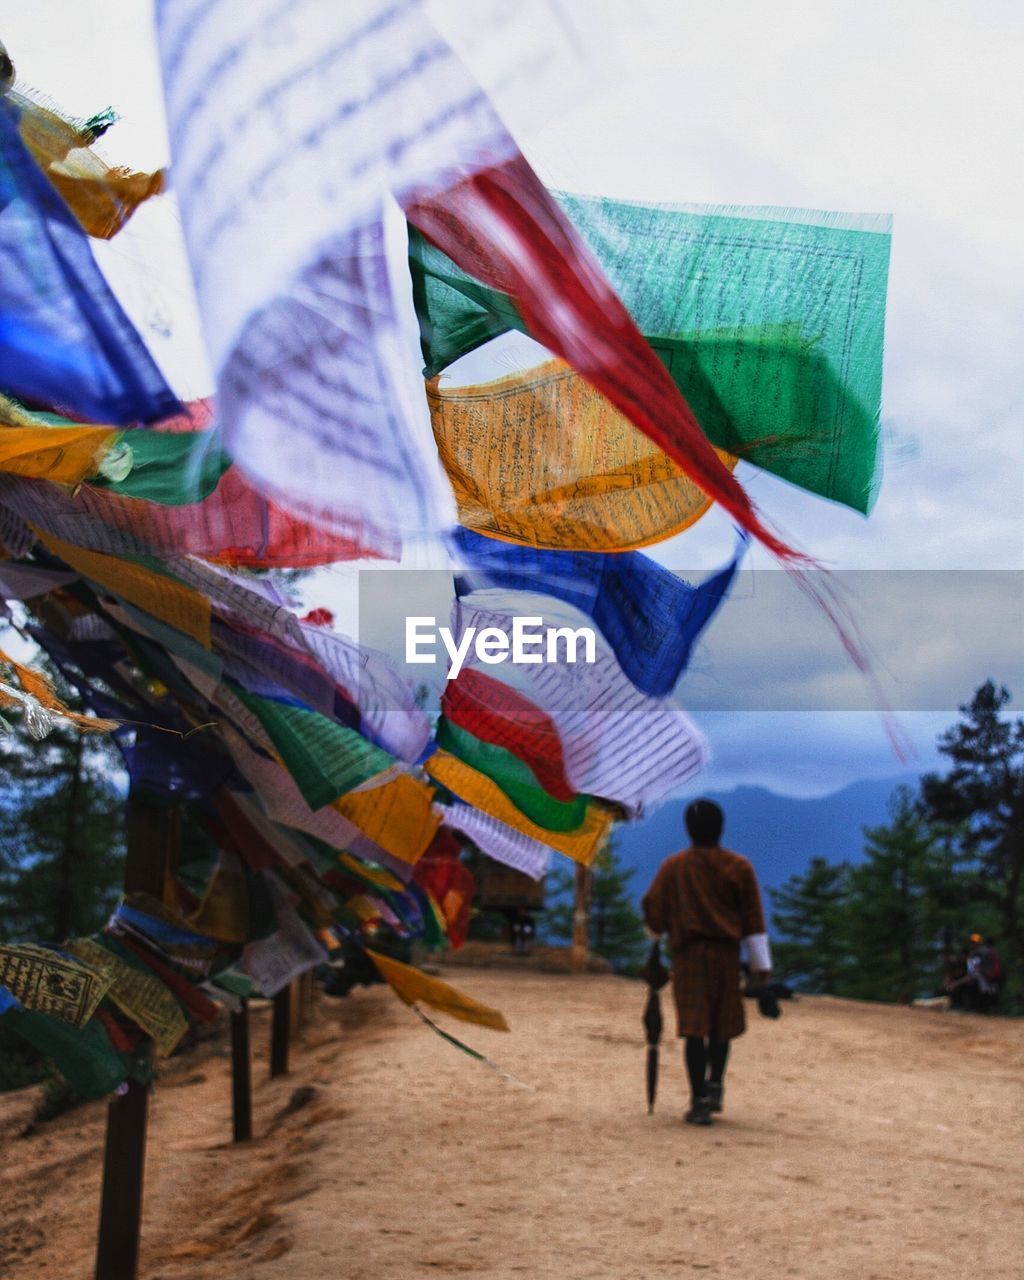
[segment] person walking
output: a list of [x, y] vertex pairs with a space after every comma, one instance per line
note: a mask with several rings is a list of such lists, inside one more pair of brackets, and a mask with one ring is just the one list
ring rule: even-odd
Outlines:
[[771, 958], [759, 887], [753, 866], [747, 859], [719, 846], [725, 818], [720, 806], [703, 798], [689, 805], [684, 818], [692, 846], [664, 860], [641, 904], [646, 924], [653, 936], [668, 935], [679, 1038], [685, 1039], [685, 1060], [692, 1100], [683, 1120], [694, 1125], [711, 1125], [713, 1113], [723, 1111], [725, 1070], [731, 1041], [745, 1031], [745, 1019], [740, 989], [740, 944], [745, 945], [752, 989], [767, 984], [771, 974]]

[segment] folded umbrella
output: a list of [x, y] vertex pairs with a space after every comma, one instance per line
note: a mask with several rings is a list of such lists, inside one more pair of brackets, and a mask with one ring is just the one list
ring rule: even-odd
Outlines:
[[669, 980], [669, 973], [662, 961], [659, 941], [655, 941], [640, 974], [647, 984], [649, 989], [642, 1020], [646, 1035], [647, 1052], [646, 1075], [648, 1114], [652, 1114], [657, 1090], [659, 1062], [659, 1046], [663, 1025], [659, 993]]

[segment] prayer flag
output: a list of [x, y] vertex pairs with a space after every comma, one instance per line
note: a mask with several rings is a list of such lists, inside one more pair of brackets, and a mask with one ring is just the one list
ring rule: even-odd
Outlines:
[[411, 966], [367, 948], [367, 953], [380, 973], [404, 1003], [411, 1005], [423, 1002], [455, 1018], [500, 1031], [509, 1031], [508, 1023], [500, 1012], [466, 995], [450, 985]]
[[[555, 193], [559, 205], [589, 246], [638, 325], [688, 401], [708, 439], [721, 450], [765, 468], [802, 487], [867, 513], [878, 487], [880, 397], [890, 229], [887, 216], [732, 207], [665, 206]], [[413, 231], [409, 242], [427, 376], [432, 376], [470, 350], [511, 328], [533, 331], [507, 285], [487, 280], [447, 247], [447, 256]]]
[[30, 944], [0, 945], [0, 982], [26, 1009], [51, 1016], [79, 1028], [89, 1021], [109, 987], [109, 978], [87, 966], [56, 951]]
[[87, 477], [94, 476], [122, 433], [117, 428], [48, 421], [40, 415], [32, 414], [6, 397], [0, 395], [0, 470], [15, 475], [39, 479], [70, 486], [76, 486]]
[[82, 549], [39, 529], [39, 537], [48, 550], [86, 578], [196, 640], [208, 650], [211, 646], [211, 613], [209, 601], [203, 595], [180, 582], [131, 561]]
[[316, 811], [395, 764], [392, 757], [362, 737], [359, 733], [315, 712], [300, 707], [287, 705], [236, 690], [236, 695], [259, 719], [310, 807]]
[[495, 860], [524, 873], [535, 880], [540, 880], [548, 871], [552, 856], [551, 847], [498, 819], [470, 805], [455, 801], [440, 807], [445, 825], [460, 831], [485, 854]]
[[465, 666], [455, 680], [446, 682], [441, 701], [442, 711], [450, 722], [466, 730], [480, 740], [504, 748], [525, 762], [548, 794], [565, 803], [572, 803], [577, 793], [568, 781], [561, 739], [557, 726], [549, 716], [520, 692], [473, 666]]
[[379, 785], [370, 782], [335, 801], [333, 806], [366, 836], [388, 853], [404, 862], [415, 865], [433, 838], [440, 824], [440, 819], [433, 809], [434, 791], [424, 782], [406, 773], [400, 773]]
[[103, 944], [91, 938], [81, 938], [68, 944], [72, 954], [109, 981], [108, 997], [149, 1036], [153, 1038], [162, 1053], [168, 1056], [178, 1044], [188, 1025], [179, 1005], [168, 989], [151, 973], [122, 959]]
[[442, 717], [436, 732], [437, 745], [490, 778], [523, 814], [539, 826], [556, 831], [573, 831], [582, 824], [586, 816], [589, 797], [577, 796], [570, 802], [556, 800], [543, 789], [528, 764], [502, 747], [479, 740], [466, 730]]
[[[655, 699], [639, 692], [623, 672], [614, 655], [598, 643], [593, 663], [504, 664], [502, 678], [518, 683], [554, 723], [560, 736], [568, 781], [578, 791], [615, 803], [632, 813], [675, 793], [704, 766], [707, 749], [702, 735], [682, 709], [670, 699]], [[542, 597], [488, 590], [456, 602], [453, 612], [453, 630], [458, 638], [466, 627], [497, 627], [505, 634], [511, 634], [513, 615], [540, 616], [543, 625], [576, 625], [561, 605]], [[478, 660], [473, 653], [466, 661], [476, 664]]]
[[[161, 0], [157, 12], [179, 197], [213, 364], [226, 443], [237, 460], [271, 493], [300, 511], [314, 505], [409, 530], [437, 528], [447, 504], [403, 381], [400, 338], [385, 255], [383, 195], [390, 190], [418, 230], [482, 282], [510, 294], [530, 334], [568, 361], [669, 454], [698, 485], [779, 556], [792, 560], [794, 552], [762, 525], [746, 494], [710, 446], [682, 397], [584, 246], [518, 150], [493, 109], [416, 3], [354, 2], [341, 9], [303, 0], [289, 6], [286, 41], [280, 38], [280, 14], [232, 0]], [[294, 192], [303, 192], [302, 219], [293, 217]]]
[[70, 411], [90, 423], [119, 424], [153, 420], [176, 411], [178, 403], [141, 339], [113, 295], [92, 256], [87, 238], [60, 195], [45, 177], [20, 137], [18, 108], [4, 97], [0, 97], [0, 386], [18, 396]]
[[457, 529], [450, 539], [459, 556], [490, 585], [553, 596], [589, 614], [601, 630], [625, 674], [639, 690], [656, 698], [671, 692], [688, 663], [694, 644], [729, 590], [746, 544], [746, 536], [729, 564], [696, 587], [638, 552], [611, 554], [543, 550], [508, 545], [465, 529]]
[[425, 763], [425, 768], [432, 778], [453, 793], [457, 799], [478, 809], [533, 840], [587, 866], [591, 864], [606, 837], [612, 821], [611, 812], [595, 804], [588, 807], [582, 823], [572, 831], [555, 831], [543, 828], [522, 814], [497, 785], [480, 772], [443, 750], [438, 750]]
[[62, 1076], [76, 1093], [87, 1099], [100, 1099], [112, 1093], [129, 1077], [131, 1065], [130, 1056], [115, 1049], [105, 1028], [96, 1017], [81, 1027], [73, 1027], [57, 1018], [28, 1010], [11, 1009], [0, 1018], [0, 1025], [20, 1036], [54, 1063]]
[[[426, 387], [434, 439], [457, 502], [460, 523], [479, 532], [514, 543], [567, 550], [620, 551], [648, 545], [686, 530], [709, 509], [710, 499], [679, 465], [563, 361], [550, 362], [482, 384], [448, 387], [436, 376]], [[737, 459], [719, 450], [722, 464], [734, 469]]]

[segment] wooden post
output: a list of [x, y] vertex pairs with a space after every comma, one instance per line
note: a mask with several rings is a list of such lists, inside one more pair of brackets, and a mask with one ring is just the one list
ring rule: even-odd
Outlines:
[[302, 976], [302, 1022], [303, 1026], [309, 1023], [313, 1015], [316, 987], [316, 982], [313, 970], [308, 970]]
[[271, 1079], [288, 1073], [291, 1024], [291, 984], [289, 983], [273, 997], [272, 1012], [270, 1067]]
[[571, 963], [574, 971], [583, 971], [586, 967], [589, 952], [588, 931], [592, 874], [589, 868], [578, 864], [575, 869], [575, 891], [571, 956]]
[[301, 976], [292, 980], [290, 984], [289, 1031], [289, 1043], [294, 1043], [298, 1038], [304, 1019], [302, 980]]
[[129, 1080], [125, 1093], [109, 1102], [96, 1261], [96, 1280], [136, 1280], [140, 1237], [148, 1105], [148, 1088], [134, 1080]]
[[250, 1140], [252, 1136], [252, 1096], [249, 1010], [248, 1001], [242, 999], [240, 1012], [231, 1014], [232, 1105], [233, 1113], [233, 1139], [236, 1143]]
[[[143, 1192], [149, 1087], [131, 1078], [122, 1093], [109, 1102], [96, 1260], [95, 1280], [137, 1280]], [[125, 892], [144, 891], [161, 900], [167, 867], [175, 863], [181, 840], [180, 809], [163, 805], [151, 797], [132, 791], [129, 795], [126, 818], [126, 857], [124, 882]], [[140, 1054], [153, 1054], [151, 1043]]]

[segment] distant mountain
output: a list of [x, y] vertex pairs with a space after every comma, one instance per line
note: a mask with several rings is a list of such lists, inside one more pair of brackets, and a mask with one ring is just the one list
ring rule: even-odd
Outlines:
[[[803, 872], [813, 856], [821, 856], [832, 862], [861, 860], [864, 854], [863, 827], [880, 825], [888, 820], [888, 802], [898, 786], [905, 783], [916, 789], [918, 778], [912, 775], [892, 779], [858, 781], [826, 797], [804, 799], [780, 795], [760, 786], [740, 786], [728, 792], [704, 793], [723, 807], [726, 819], [722, 845], [752, 859], [764, 889], [782, 885], [791, 875]], [[689, 800], [671, 801], [637, 823], [617, 826], [615, 836], [616, 848], [626, 865], [635, 868], [632, 885], [639, 900], [663, 859], [688, 844], [682, 817]]]

